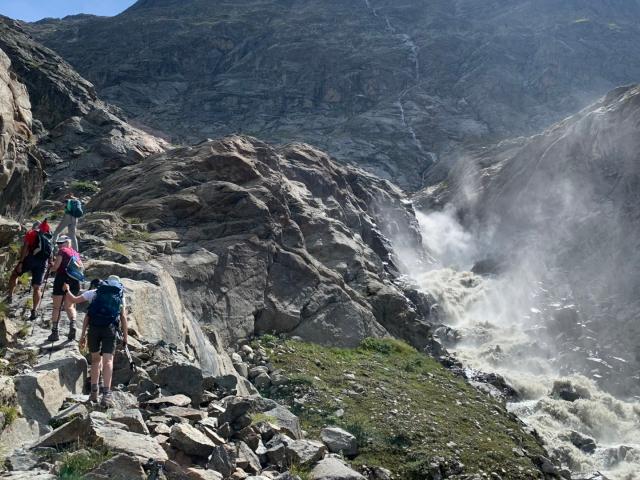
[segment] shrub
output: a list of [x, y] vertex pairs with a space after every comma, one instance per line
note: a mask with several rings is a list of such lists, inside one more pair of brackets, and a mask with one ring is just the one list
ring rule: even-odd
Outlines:
[[384, 355], [389, 355], [393, 353], [400, 354], [406, 354], [415, 353], [415, 350], [407, 344], [401, 341], [394, 339], [383, 339], [367, 338], [360, 344], [360, 349], [380, 353]]
[[11, 425], [19, 415], [17, 408], [15, 406], [1, 405], [0, 408], [0, 413], [4, 414], [5, 427]]
[[87, 181], [81, 181], [73, 181], [70, 186], [72, 190], [79, 193], [90, 194], [88, 195], [97, 193], [101, 189], [97, 185], [91, 182]]
[[85, 474], [89, 472], [105, 461], [111, 458], [112, 454], [106, 451], [88, 450], [82, 450], [74, 452], [68, 452], [63, 455], [62, 462], [59, 472], [59, 478], [62, 480], [81, 480]]

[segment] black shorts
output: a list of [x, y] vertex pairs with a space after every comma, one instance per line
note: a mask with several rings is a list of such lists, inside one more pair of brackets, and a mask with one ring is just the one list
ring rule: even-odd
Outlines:
[[71, 292], [76, 296], [79, 295], [80, 289], [80, 282], [77, 280], [70, 277], [65, 273], [57, 273], [54, 281], [53, 288], [53, 296], [60, 296], [64, 295], [63, 286], [64, 283], [67, 283]]
[[114, 354], [116, 343], [116, 333], [117, 329], [116, 325], [102, 326], [91, 326], [89, 323], [88, 334], [88, 345], [90, 353]]
[[22, 264], [22, 273], [31, 273], [31, 284], [34, 286], [39, 286], [43, 284], [47, 266], [47, 259], [42, 260], [31, 256], [27, 256], [24, 260]]

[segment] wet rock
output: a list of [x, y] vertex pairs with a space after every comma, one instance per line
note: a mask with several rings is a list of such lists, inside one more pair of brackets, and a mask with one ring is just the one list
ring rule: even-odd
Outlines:
[[328, 457], [318, 462], [311, 472], [310, 478], [313, 480], [363, 480], [366, 478], [347, 466], [345, 463], [338, 459], [333, 457]]
[[591, 398], [589, 391], [573, 384], [569, 381], [564, 381], [555, 381], [552, 389], [551, 396], [557, 398], [570, 402], [574, 402], [581, 399], [587, 399]]
[[189, 455], [208, 458], [217, 446], [204, 434], [195, 428], [188, 424], [180, 424], [172, 426], [170, 435], [171, 441], [171, 445]]
[[348, 457], [352, 457], [358, 455], [358, 449], [356, 437], [344, 430], [337, 427], [326, 427], [321, 432], [321, 438], [324, 443], [332, 453], [341, 453]]
[[576, 431], [571, 431], [569, 434], [569, 441], [577, 448], [588, 454], [594, 453], [597, 447], [595, 440], [591, 438]]

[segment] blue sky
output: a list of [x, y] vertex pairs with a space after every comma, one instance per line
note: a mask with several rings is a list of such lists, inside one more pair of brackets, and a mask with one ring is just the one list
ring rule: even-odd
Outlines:
[[118, 14], [133, 4], [136, 0], [0, 0], [0, 14], [16, 19], [28, 21], [33, 21], [48, 17], [62, 17], [74, 14], [83, 13], [109, 16]]

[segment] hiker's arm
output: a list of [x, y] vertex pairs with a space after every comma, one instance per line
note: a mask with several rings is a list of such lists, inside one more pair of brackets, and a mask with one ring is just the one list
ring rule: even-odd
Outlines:
[[84, 318], [83, 323], [81, 335], [79, 344], [80, 348], [84, 348], [84, 346], [86, 343], [86, 336], [89, 319], [89, 315], [87, 313]]
[[120, 316], [120, 320], [122, 332], [122, 340], [124, 345], [128, 345], [128, 323], [125, 308], [123, 308], [123, 309]]
[[66, 293], [65, 302], [68, 302], [72, 304], [76, 304], [83, 303], [87, 301], [83, 295], [83, 294], [76, 296], [70, 291], [69, 286], [68, 284], [64, 283], [63, 286], [63, 291]]

